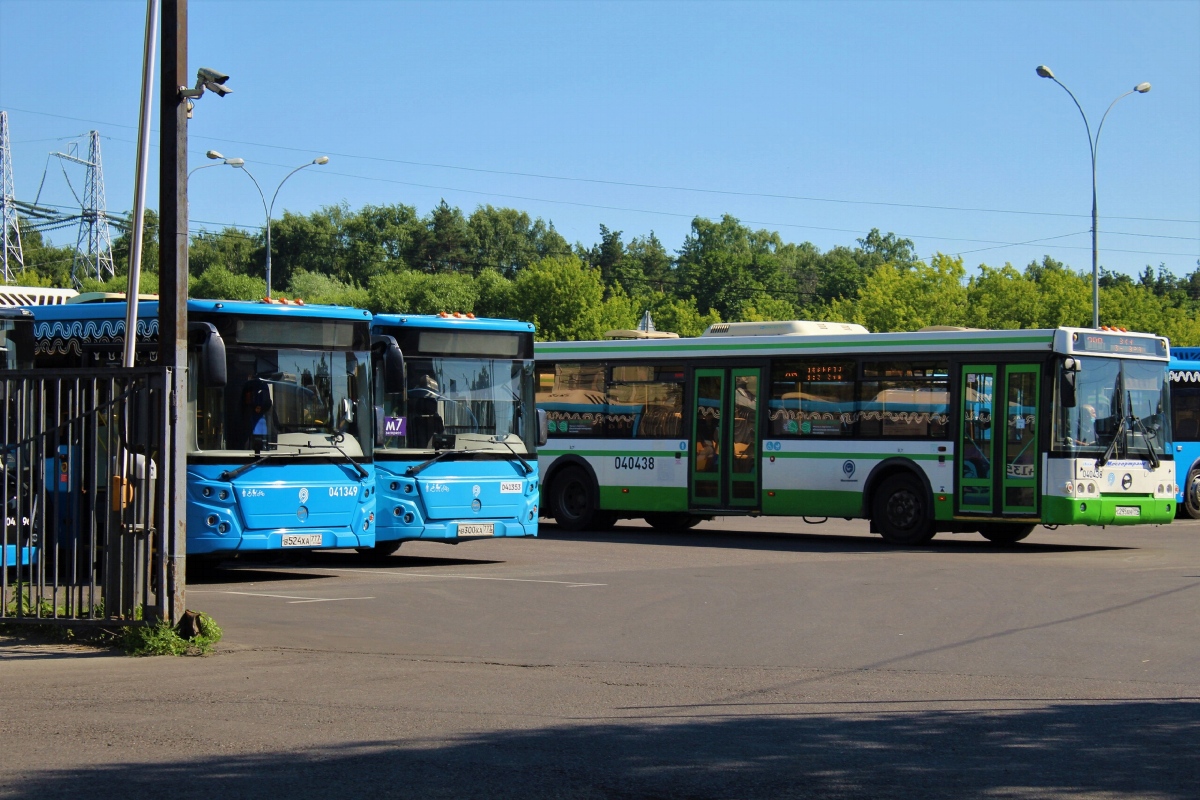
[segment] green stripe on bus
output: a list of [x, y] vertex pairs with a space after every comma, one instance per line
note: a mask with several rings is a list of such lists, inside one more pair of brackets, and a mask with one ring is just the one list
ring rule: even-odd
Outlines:
[[538, 452], [539, 456], [557, 457], [567, 455], [575, 455], [583, 457], [614, 457], [618, 456], [625, 457], [635, 456], [640, 457], [671, 458], [677, 455], [684, 456], [687, 452], [676, 449], [662, 450], [634, 450], [621, 448], [609, 450], [580, 450], [576, 449], [562, 450], [541, 448]]
[[763, 515], [776, 516], [857, 517], [862, 517], [862, 491], [788, 490], [763, 491], [762, 502]]
[[603, 486], [599, 489], [600, 499], [600, 507], [605, 510], [649, 512], [673, 512], [686, 511], [688, 507], [686, 487], [637, 486], [621, 487]]
[[[1164, 524], [1174, 520], [1176, 503], [1174, 499], [1141, 497], [1114, 498], [1110, 497], [1082, 499], [1055, 497], [1042, 497], [1042, 525], [1068, 525], [1073, 524], [1106, 525]], [[1116, 507], [1138, 507], [1139, 513], [1135, 516], [1117, 516]]]
[[940, 458], [946, 458], [948, 454], [924, 453], [908, 453], [886, 452], [882, 453], [858, 452], [841, 452], [835, 453], [813, 452], [792, 452], [772, 451], [766, 455], [771, 458], [784, 459], [826, 459], [849, 460], [882, 460], [890, 458], [904, 458], [912, 460], [936, 460]]

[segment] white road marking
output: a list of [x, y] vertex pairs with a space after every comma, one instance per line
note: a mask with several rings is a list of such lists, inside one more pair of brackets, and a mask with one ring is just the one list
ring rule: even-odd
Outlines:
[[566, 581], [506, 578], [437, 573], [424, 574], [416, 573], [400, 573], [382, 570], [317, 568], [313, 566], [312, 571], [324, 571], [338, 574], [347, 573], [353, 574], [358, 573], [383, 575], [391, 577], [403, 578], [448, 579], [530, 583], [560, 585], [570, 588], [597, 587], [603, 587], [609, 585], [602, 583], [590, 583], [574, 581]]
[[188, 593], [217, 593], [233, 595], [262, 597], [288, 600], [290, 604], [317, 602], [348, 601], [349, 600], [367, 600], [376, 599], [373, 597], [356, 597], [322, 598], [291, 596], [261, 593], [254, 593], [234, 591], [202, 590], [188, 590]]

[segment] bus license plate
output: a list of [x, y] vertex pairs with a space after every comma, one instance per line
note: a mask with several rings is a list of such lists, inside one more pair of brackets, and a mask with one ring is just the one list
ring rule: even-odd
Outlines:
[[322, 545], [322, 534], [304, 534], [300, 535], [295, 534], [291, 535], [282, 535], [282, 547], [318, 547]]
[[485, 537], [494, 535], [494, 523], [460, 523], [457, 530], [458, 537]]
[[1118, 517], [1136, 517], [1140, 516], [1140, 507], [1121, 506], [1117, 506], [1114, 514]]

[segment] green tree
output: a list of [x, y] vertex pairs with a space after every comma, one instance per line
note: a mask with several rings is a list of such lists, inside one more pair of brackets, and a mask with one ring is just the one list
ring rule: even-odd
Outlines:
[[[141, 259], [141, 273], [157, 273], [159, 269], [159, 218], [157, 212], [151, 209], [146, 209], [143, 216], [143, 233]], [[113, 241], [112, 248], [114, 271], [115, 275], [127, 275], [130, 267], [130, 259], [132, 244], [132, 229], [123, 232]]]
[[[261, 237], [233, 227], [227, 227], [218, 232], [203, 231], [191, 238], [189, 245], [189, 272], [193, 279], [203, 274], [206, 270], [215, 265], [223, 266], [233, 273], [243, 275], [263, 275], [264, 265], [261, 260], [262, 252], [262, 241]], [[255, 261], [256, 254], [260, 260]]]
[[344, 282], [329, 276], [297, 269], [293, 274], [284, 296], [296, 299], [301, 299], [308, 304], [324, 304], [363, 308], [368, 305], [370, 298], [368, 290]]
[[264, 278], [236, 274], [221, 265], [212, 265], [201, 275], [189, 282], [189, 297], [228, 300], [257, 300], [265, 297], [266, 287]]
[[552, 227], [539, 218], [533, 221], [527, 213], [509, 208], [501, 208], [485, 205], [477, 208], [466, 221], [475, 251], [467, 267], [476, 275], [489, 268], [510, 279], [522, 269], [548, 255], [565, 255], [570, 249]]
[[25, 218], [18, 218], [24, 265], [23, 269], [10, 255], [8, 267], [19, 285], [49, 287], [71, 287], [70, 270], [74, 255], [74, 247], [58, 247], [46, 240], [41, 232], [31, 228]]
[[598, 270], [587, 268], [577, 256], [548, 257], [522, 270], [514, 280], [513, 307], [515, 318], [534, 322], [539, 340], [564, 340], [597, 339], [601, 337], [611, 316], [603, 313], [604, 291]]
[[995, 269], [984, 264], [980, 266], [980, 274], [971, 278], [968, 284], [965, 324], [970, 327], [996, 329], [1022, 329], [1038, 327], [1040, 320], [1040, 289], [1035, 281], [1028, 279], [1010, 264]]
[[932, 325], [963, 325], [967, 296], [963, 259], [937, 253], [929, 265], [919, 262], [907, 267], [886, 263], [877, 268], [859, 293], [858, 300], [836, 300], [831, 305], [832, 318], [862, 324], [874, 332], [909, 331]]
[[783, 243], [778, 234], [764, 230], [754, 231], [742, 225], [733, 217], [725, 215], [718, 223], [696, 217], [677, 259], [678, 294], [695, 296], [700, 312], [705, 313], [714, 310], [725, 320], [739, 320], [746, 309], [754, 307], [770, 297], [778, 299], [787, 295], [789, 291], [778, 254]]
[[478, 296], [473, 313], [481, 317], [508, 318], [513, 315], [513, 301], [515, 288], [512, 281], [502, 276], [499, 271], [492, 269], [484, 269], [475, 280], [475, 286]]

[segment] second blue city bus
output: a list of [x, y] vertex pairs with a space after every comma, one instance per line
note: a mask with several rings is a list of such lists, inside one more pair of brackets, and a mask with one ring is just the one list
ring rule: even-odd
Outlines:
[[378, 557], [393, 554], [405, 540], [456, 542], [492, 537], [536, 536], [538, 520], [539, 480], [536, 450], [542, 426], [534, 406], [533, 325], [525, 322], [454, 315], [383, 315], [373, 316], [376, 432], [375, 460], [379, 511], [375, 546], [361, 551]]
[[1170, 352], [1169, 373], [1172, 415], [1173, 447], [1179, 485], [1177, 501], [1181, 515], [1200, 520], [1200, 348], [1172, 347]]
[[[219, 558], [250, 551], [333, 548], [369, 548], [375, 545], [375, 482], [372, 447], [370, 313], [361, 309], [262, 302], [188, 300], [188, 398], [180, 410], [187, 418], [187, 552], [190, 559]], [[126, 304], [123, 298], [79, 296], [62, 305], [33, 306], [34, 369], [95, 368], [120, 365], [124, 349]], [[140, 303], [136, 349], [138, 365], [151, 364], [157, 352], [159, 303], [154, 299]]]

